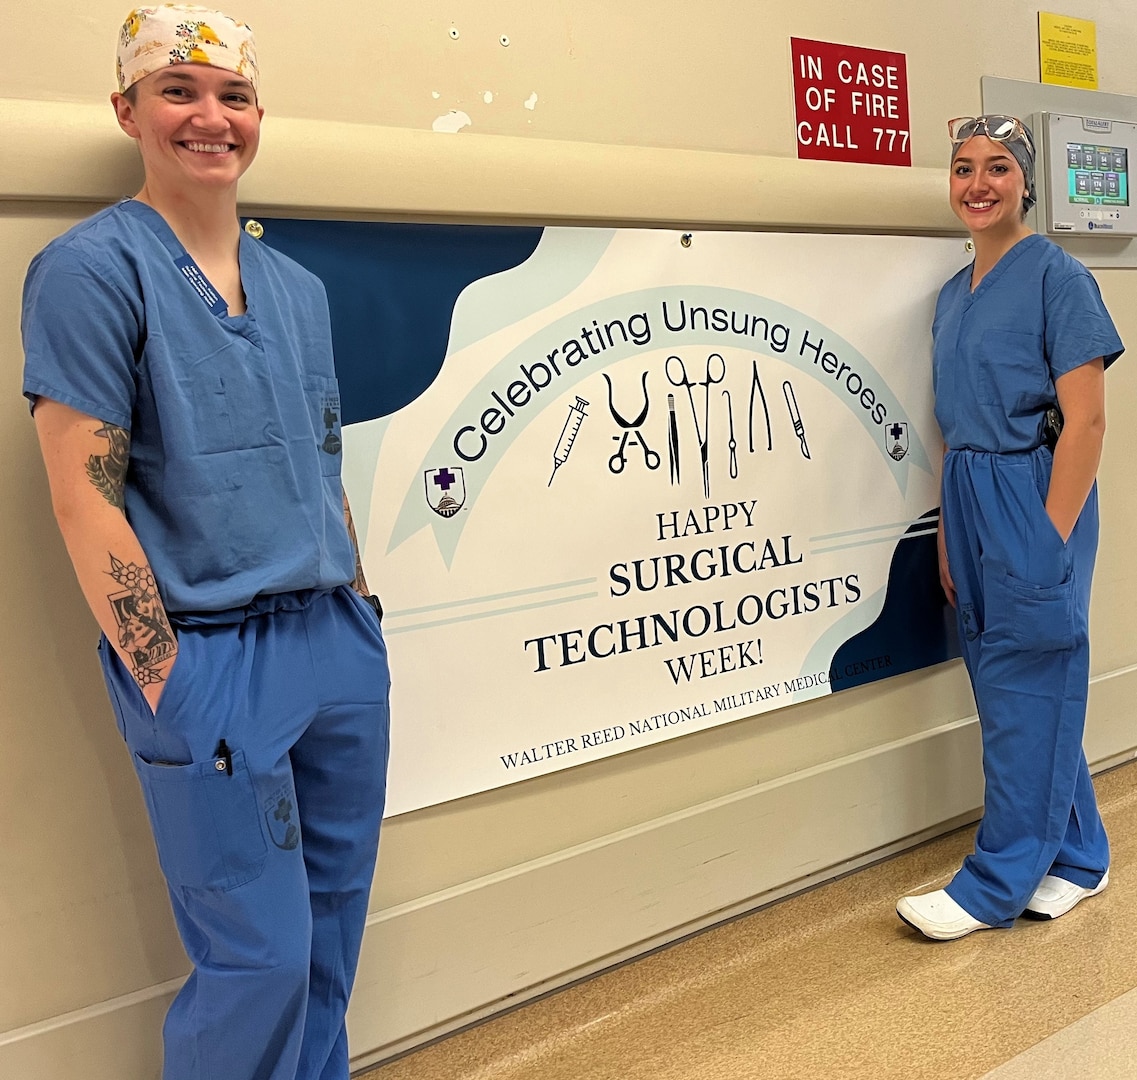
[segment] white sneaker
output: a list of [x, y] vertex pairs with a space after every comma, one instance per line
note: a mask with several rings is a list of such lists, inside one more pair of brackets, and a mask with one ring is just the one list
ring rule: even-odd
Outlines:
[[982, 923], [973, 917], [949, 896], [943, 889], [926, 894], [904, 897], [897, 903], [896, 912], [903, 921], [929, 938], [935, 940], [952, 940], [960, 938], [974, 931], [991, 928], [989, 924]]
[[1038, 919], [1053, 919], [1067, 913], [1083, 899], [1097, 895], [1107, 887], [1109, 880], [1108, 870], [1095, 888], [1085, 888], [1061, 878], [1050, 875], [1045, 875], [1027, 905], [1022, 915]]

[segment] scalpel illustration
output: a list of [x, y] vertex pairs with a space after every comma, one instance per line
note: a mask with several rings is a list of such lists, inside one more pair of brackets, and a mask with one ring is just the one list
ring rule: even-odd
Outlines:
[[793, 388], [789, 381], [784, 381], [783, 386], [785, 398], [795, 433], [798, 437], [803, 455], [807, 459], [811, 459], [807, 444], [805, 431]]

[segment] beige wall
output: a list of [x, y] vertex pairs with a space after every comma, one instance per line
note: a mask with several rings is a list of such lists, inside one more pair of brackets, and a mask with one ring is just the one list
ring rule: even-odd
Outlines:
[[[702, 5], [584, 0], [558, 6], [491, 0], [478, 4], [341, 5], [333, 25], [323, 5], [249, 0], [234, 11], [256, 26], [264, 71], [265, 147], [243, 191], [249, 206], [303, 213], [598, 220], [946, 232], [955, 224], [943, 205], [944, 117], [978, 109], [980, 75], [1036, 78], [1035, 6], [1013, 0], [958, 0], [953, 4], [705, 1]], [[958, 663], [761, 716], [387, 822], [351, 1028], [359, 1056], [380, 1054], [494, 1007], [844, 869], [973, 813], [980, 799], [973, 704]], [[0, 401], [0, 554], [7, 569], [0, 668], [0, 1076], [56, 1080], [80, 1062], [96, 1080], [156, 1076], [156, 1018], [169, 983], [185, 973], [132, 771], [104, 698], [93, 648], [95, 633], [54, 528], [31, 423], [19, 396], [18, 296], [26, 262], [51, 236], [138, 182], [135, 162], [105, 107], [119, 3], [51, 1], [5, 6], [0, 102], [0, 362], [9, 391]], [[906, 53], [916, 165], [910, 170], [797, 162], [794, 158], [788, 37], [813, 37]], [[1102, 473], [1103, 539], [1093, 611], [1094, 675], [1087, 749], [1094, 761], [1119, 760], [1137, 749], [1137, 647], [1132, 632], [1137, 583], [1128, 539], [1137, 529], [1137, 508], [1126, 466], [1137, 457], [1137, 376], [1129, 356], [1109, 376], [1111, 428]], [[1137, 95], [1137, 16], [1130, 0], [1081, 0], [1074, 15], [1097, 20], [1102, 90]], [[1123, 337], [1137, 346], [1137, 270], [1097, 273]], [[431, 133], [433, 119], [453, 108], [469, 113], [473, 126], [456, 136]]]

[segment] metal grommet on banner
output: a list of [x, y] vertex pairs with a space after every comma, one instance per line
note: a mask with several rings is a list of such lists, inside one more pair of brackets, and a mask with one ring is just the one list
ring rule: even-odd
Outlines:
[[964, 248], [967, 253], [973, 253], [975, 248], [973, 240], [969, 239], [965, 242]]
[[460, 33], [457, 27], [452, 26], [449, 30], [449, 35], [451, 39], [456, 40], [460, 37]]
[[260, 222], [250, 218], [245, 224], [244, 231], [256, 240], [262, 238], [264, 234], [264, 227]]
[[500, 45], [503, 47], [509, 47], [510, 43], [510, 38], [506, 35], [502, 34], [499, 39]]
[[693, 235], [690, 233], [683, 233], [679, 241], [684, 248], [688, 248], [692, 245], [693, 239]]

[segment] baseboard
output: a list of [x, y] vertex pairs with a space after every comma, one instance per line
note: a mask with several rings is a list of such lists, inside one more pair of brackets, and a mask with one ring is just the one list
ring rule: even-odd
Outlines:
[[[977, 719], [967, 719], [749, 788], [376, 914], [368, 923], [349, 1023], [357, 1068], [369, 1066], [609, 967], [912, 846], [977, 818], [982, 796]], [[173, 982], [0, 1035], [0, 1076], [31, 1080], [61, 1080], [80, 1071], [89, 1080], [156, 1080], [159, 1074], [161, 1016], [177, 984]], [[1137, 684], [1137, 667], [1094, 680], [1086, 755], [1100, 767], [1134, 758], [1137, 726], [1130, 706]]]
[[352, 1009], [352, 1034], [360, 1065], [376, 1062], [498, 1010], [824, 880], [977, 814], [982, 799], [977, 721], [968, 719], [729, 795], [381, 914], [370, 925]]

